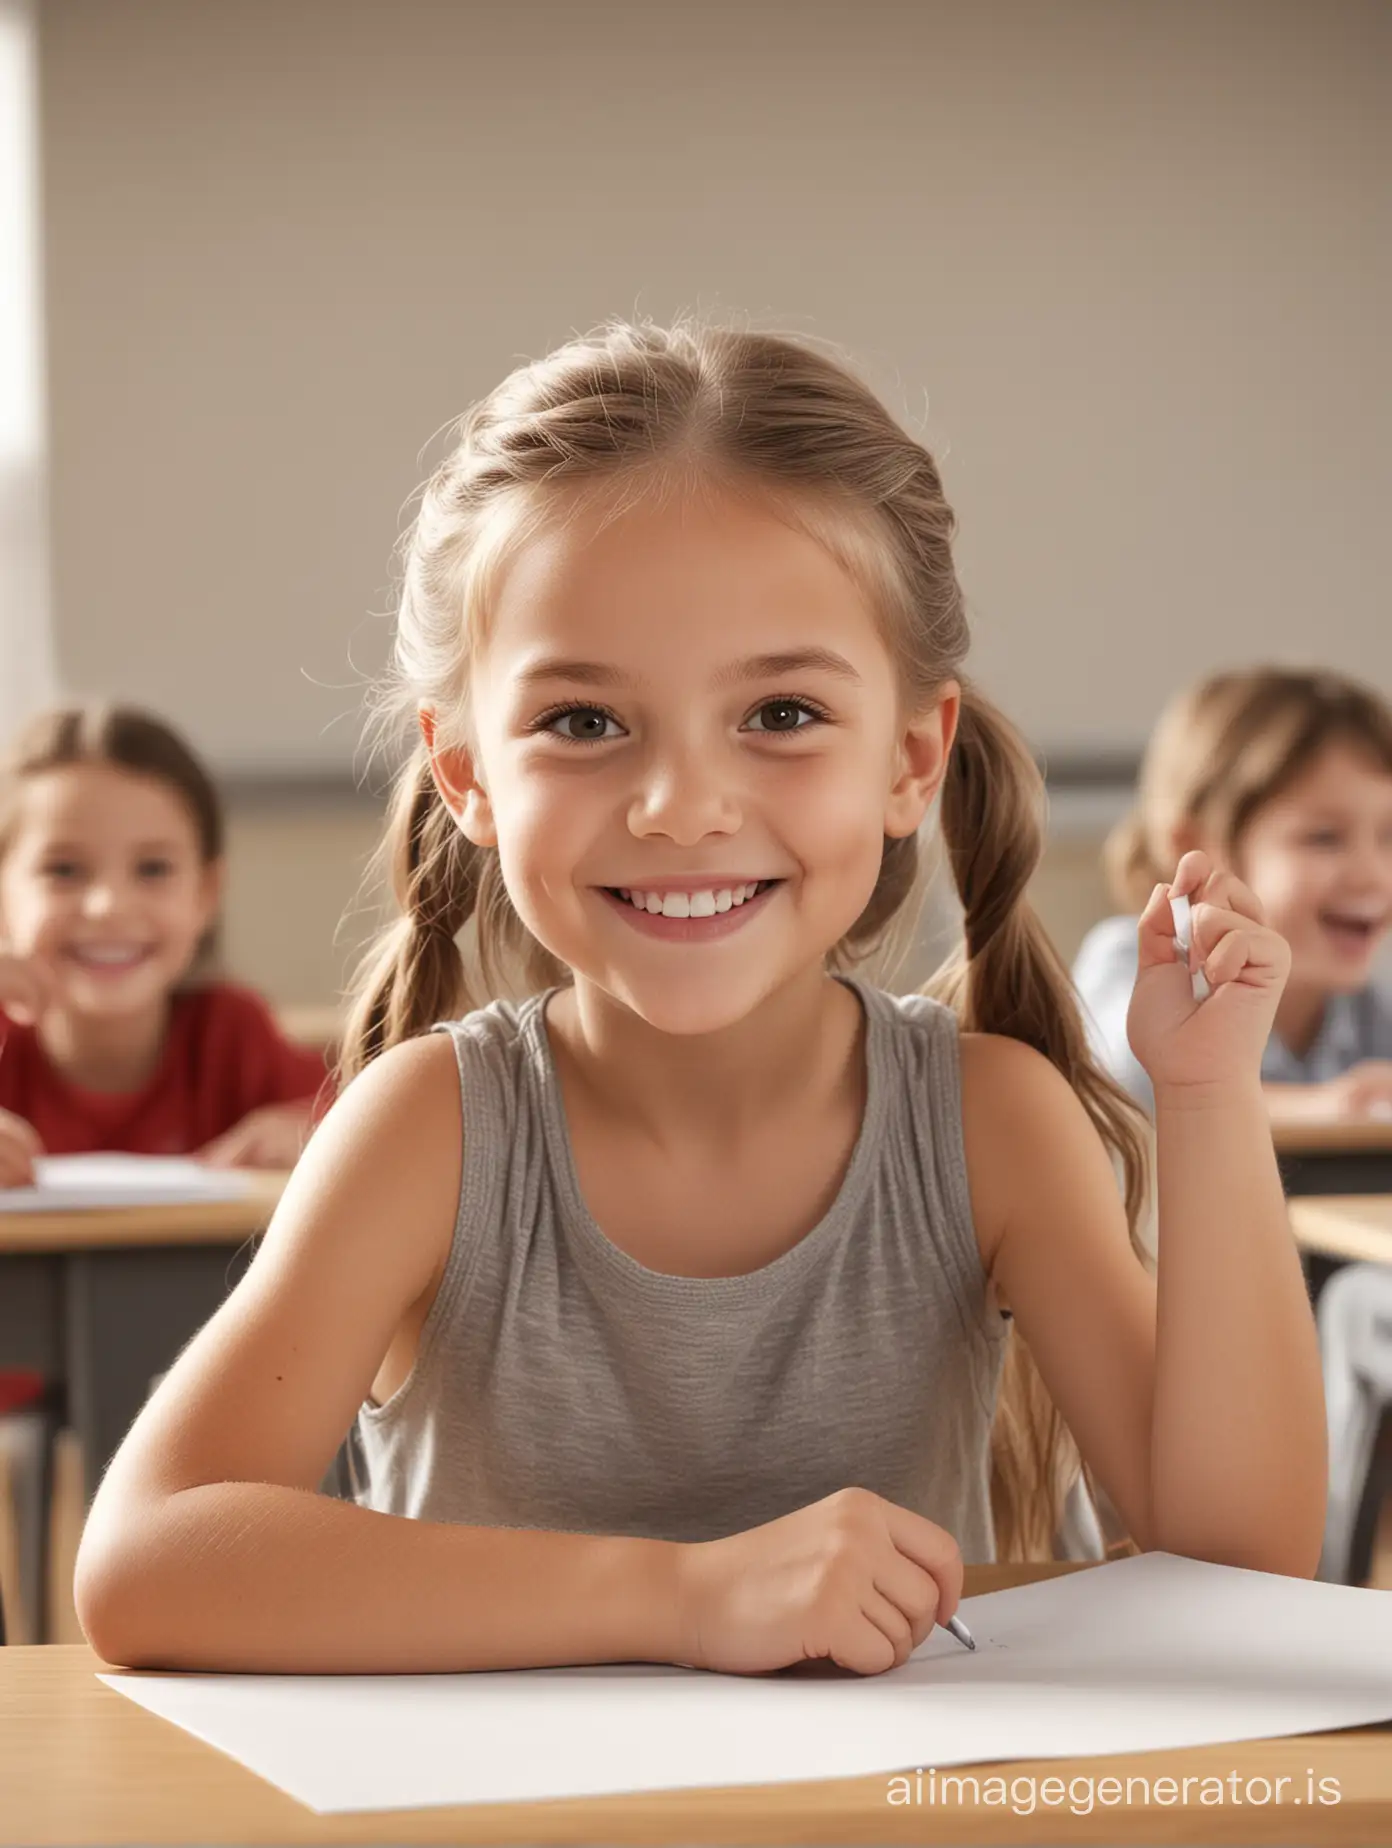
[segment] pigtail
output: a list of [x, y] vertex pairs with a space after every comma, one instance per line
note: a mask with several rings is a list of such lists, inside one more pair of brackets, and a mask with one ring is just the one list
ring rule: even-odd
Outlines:
[[[1070, 1083], [1120, 1168], [1133, 1248], [1144, 1258], [1141, 1231], [1148, 1183], [1140, 1113], [1090, 1055], [1071, 978], [1025, 896], [1044, 843], [1044, 794], [1041, 774], [1022, 738], [994, 706], [969, 685], [964, 687], [960, 723], [941, 797], [941, 827], [951, 869], [964, 910], [964, 943], [924, 991], [954, 1007], [964, 1030], [1003, 1034], [1023, 1040], [1047, 1057]], [[1080, 1467], [1075, 1446], [1018, 1331], [1012, 1325], [992, 1435], [992, 1504], [1001, 1558], [1049, 1557], [1065, 1496]]]
[[441, 798], [432, 777], [429, 755], [422, 745], [399, 779], [391, 801], [382, 855], [401, 914], [370, 949], [358, 976], [356, 997], [346, 1026], [338, 1071], [341, 1085], [387, 1049], [466, 1009], [466, 977], [457, 937], [477, 909], [489, 856], [467, 839]]

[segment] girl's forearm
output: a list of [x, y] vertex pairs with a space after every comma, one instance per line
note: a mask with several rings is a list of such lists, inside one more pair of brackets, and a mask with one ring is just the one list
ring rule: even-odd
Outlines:
[[1262, 1091], [1255, 1083], [1249, 1092], [1156, 1094], [1159, 1229], [1157, 1354], [1152, 1440], [1153, 1546], [1199, 1557], [1302, 1576], [1314, 1573], [1320, 1552], [1327, 1482], [1326, 1431], [1317, 1339], [1271, 1144], [1270, 1126]]
[[443, 1672], [622, 1660], [671, 1661], [677, 1651], [676, 1545], [642, 1539], [448, 1525], [381, 1514], [313, 1492], [269, 1484], [226, 1482], [179, 1491], [109, 1538], [97, 1530], [84, 1536], [77, 1572], [77, 1610], [90, 1641], [103, 1659], [130, 1667], [243, 1672], [348, 1673]]

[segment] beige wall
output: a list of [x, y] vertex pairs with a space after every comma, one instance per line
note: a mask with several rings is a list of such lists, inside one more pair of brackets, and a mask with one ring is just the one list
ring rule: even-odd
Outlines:
[[513, 363], [606, 314], [695, 306], [800, 328], [844, 344], [946, 456], [983, 679], [1040, 745], [1062, 751], [1138, 744], [1164, 695], [1202, 668], [1261, 652], [1320, 657], [1392, 684], [1386, 423], [1392, 275], [1392, 7], [1374, 0], [703, 0], [699, 7], [615, 0], [48, 0], [40, 10], [57, 609], [63, 668], [71, 682], [141, 695], [186, 720], [222, 766], [347, 765], [356, 731], [357, 675], [380, 660], [393, 540], [428, 437]]

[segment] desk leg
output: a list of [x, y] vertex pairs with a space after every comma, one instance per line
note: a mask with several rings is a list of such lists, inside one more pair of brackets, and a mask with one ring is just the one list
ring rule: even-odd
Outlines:
[[74, 1252], [67, 1257], [65, 1339], [69, 1418], [83, 1445], [85, 1499], [89, 1504], [109, 1461], [145, 1401], [152, 1376], [168, 1368], [189, 1340], [220, 1306], [249, 1264], [254, 1245], [249, 1239], [235, 1246], [177, 1246]]

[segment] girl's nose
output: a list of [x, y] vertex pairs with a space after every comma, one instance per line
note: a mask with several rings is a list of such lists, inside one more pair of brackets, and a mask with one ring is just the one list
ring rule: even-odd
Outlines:
[[630, 831], [636, 836], [664, 835], [681, 845], [692, 845], [711, 834], [733, 834], [740, 826], [742, 807], [733, 776], [727, 768], [708, 761], [697, 761], [694, 753], [677, 760], [670, 756], [650, 766], [631, 799], [628, 818]]
[[84, 894], [83, 909], [87, 916], [100, 917], [108, 915], [114, 910], [116, 901], [113, 888], [109, 882], [95, 881], [88, 885]]

